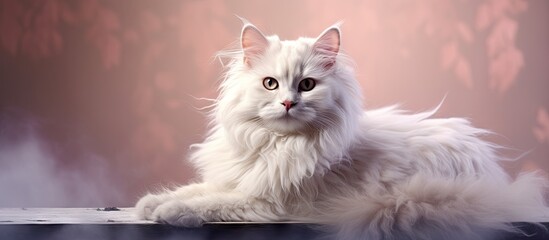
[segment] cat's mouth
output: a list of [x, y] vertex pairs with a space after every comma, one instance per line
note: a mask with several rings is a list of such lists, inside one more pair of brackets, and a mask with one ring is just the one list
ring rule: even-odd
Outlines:
[[298, 131], [302, 129], [307, 126], [309, 122], [313, 120], [315, 114], [310, 110], [303, 108], [293, 108], [288, 111], [277, 109], [262, 112], [258, 115], [263, 121], [266, 128], [273, 130], [287, 133], [288, 132], [293, 132]]
[[275, 131], [285, 133], [293, 132], [297, 131], [303, 127], [303, 122], [289, 114], [284, 114], [284, 115], [277, 118], [270, 119], [267, 123], [267, 128], [268, 128]]
[[297, 119], [288, 113], [285, 113], [275, 118], [271, 119], [271, 121], [284, 122], [293, 121], [297, 120]]
[[291, 114], [290, 111], [286, 111], [285, 114], [284, 112], [280, 118], [282, 120], [297, 120], [296, 116], [293, 115], [295, 115], [295, 111], [294, 110]]

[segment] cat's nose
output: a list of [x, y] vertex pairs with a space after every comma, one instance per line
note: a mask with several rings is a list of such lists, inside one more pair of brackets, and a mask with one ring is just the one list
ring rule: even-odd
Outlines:
[[290, 111], [288, 110], [297, 104], [297, 102], [292, 101], [288, 100], [284, 100], [281, 104], [285, 106], [287, 112], [288, 111]]

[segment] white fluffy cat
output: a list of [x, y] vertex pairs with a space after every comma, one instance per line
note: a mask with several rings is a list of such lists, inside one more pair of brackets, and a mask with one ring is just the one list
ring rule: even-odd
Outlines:
[[277, 221], [294, 219], [332, 224], [339, 227], [340, 233], [372, 239], [419, 238], [423, 239], [458, 236], [479, 237], [477, 230], [497, 229], [512, 230], [508, 222], [519, 221], [531, 222], [548, 220], [549, 214], [544, 197], [547, 181], [532, 173], [521, 174], [516, 180], [511, 180], [498, 164], [498, 157], [495, 153], [496, 146], [480, 139], [487, 131], [472, 127], [464, 118], [429, 119], [433, 112], [409, 115], [393, 108], [363, 111], [361, 92], [349, 60], [340, 52], [340, 31], [337, 25], [328, 28], [317, 38], [300, 38], [294, 41], [280, 41], [277, 35], [265, 37], [253, 24], [245, 23], [241, 35], [242, 50], [229, 53], [232, 59], [220, 88], [220, 94], [211, 115], [211, 129], [203, 143], [192, 145], [191, 160], [199, 170], [201, 181], [170, 191], [143, 197], [136, 206], [140, 218], [181, 226], [198, 226], [207, 221]]

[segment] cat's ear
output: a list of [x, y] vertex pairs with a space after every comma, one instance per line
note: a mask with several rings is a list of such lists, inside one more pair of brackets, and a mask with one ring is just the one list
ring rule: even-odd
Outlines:
[[243, 60], [246, 65], [251, 66], [255, 59], [259, 58], [265, 51], [268, 47], [269, 43], [265, 36], [261, 32], [261, 31], [252, 24], [248, 23], [243, 26], [241, 37], [241, 44], [244, 54], [244, 58]]
[[336, 60], [336, 57], [339, 51], [340, 43], [340, 31], [338, 25], [335, 25], [325, 30], [323, 33], [320, 34], [313, 46], [314, 51], [318, 54], [322, 55], [324, 61], [324, 67], [328, 69], [332, 67]]

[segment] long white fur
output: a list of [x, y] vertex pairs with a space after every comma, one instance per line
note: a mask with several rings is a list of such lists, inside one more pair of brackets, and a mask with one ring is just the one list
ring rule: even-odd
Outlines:
[[[265, 37], [267, 48], [244, 55], [244, 51], [234, 51], [226, 54], [232, 59], [220, 87], [220, 92], [211, 115], [211, 128], [204, 142], [192, 146], [191, 162], [196, 166], [202, 178], [200, 182], [143, 197], [136, 205], [139, 217], [181, 226], [198, 226], [207, 221], [274, 221], [295, 219], [327, 223], [338, 227], [341, 236], [375, 239], [431, 239], [457, 237], [487, 237], [481, 234], [490, 229], [515, 230], [507, 223], [515, 221], [536, 222], [549, 220], [549, 210], [544, 199], [547, 188], [547, 181], [534, 173], [523, 173], [513, 181], [498, 164], [497, 146], [480, 138], [489, 132], [471, 126], [469, 122], [460, 118], [430, 119], [434, 111], [416, 114], [408, 114], [393, 107], [363, 112], [360, 88], [355, 78], [351, 62], [342, 52], [336, 52], [334, 66], [325, 64], [331, 53], [318, 49], [325, 34], [336, 34], [339, 40], [339, 26], [331, 26], [318, 39], [300, 38], [294, 41], [282, 41], [276, 36]], [[307, 92], [297, 92], [297, 83], [308, 76], [317, 80], [316, 88]], [[267, 76], [277, 78], [280, 87], [273, 91], [265, 90], [261, 81]], [[298, 104], [287, 112], [280, 102], [286, 99], [297, 100]], [[253, 25], [246, 23], [243, 29], [252, 28], [261, 34]], [[327, 44], [334, 39], [332, 35]]]

